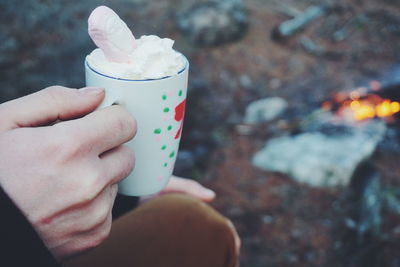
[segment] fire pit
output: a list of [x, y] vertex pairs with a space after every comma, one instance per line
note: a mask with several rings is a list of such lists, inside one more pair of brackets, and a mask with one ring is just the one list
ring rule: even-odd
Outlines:
[[382, 89], [381, 82], [374, 80], [370, 82], [370, 87], [360, 87], [348, 94], [344, 93], [338, 93], [333, 97], [334, 101], [325, 101], [322, 105], [323, 110], [332, 110], [338, 112], [342, 116], [348, 118], [349, 114], [353, 119], [358, 121], [375, 118], [381, 118], [389, 123], [393, 122], [394, 115], [400, 112], [400, 102], [393, 100], [387, 97], [392, 97], [395, 99], [400, 99], [400, 87], [394, 86], [389, 86]]
[[321, 103], [321, 109], [317, 110], [302, 120], [296, 134], [270, 139], [262, 150], [255, 154], [252, 162], [255, 166], [264, 170], [280, 172], [286, 174], [295, 180], [315, 187], [347, 186], [350, 182], [351, 178], [358, 165], [372, 157], [377, 145], [384, 139], [388, 127], [397, 127], [400, 110], [400, 87], [396, 80], [397, 76], [390, 82], [381, 83], [377, 80], [370, 81], [367, 86], [357, 88], [349, 92], [337, 92], [328, 100]]

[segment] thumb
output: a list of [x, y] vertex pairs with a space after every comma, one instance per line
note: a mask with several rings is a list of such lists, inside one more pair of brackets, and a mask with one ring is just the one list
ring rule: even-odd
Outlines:
[[199, 183], [193, 180], [174, 176], [172, 176], [169, 182], [165, 188], [159, 193], [161, 194], [176, 193], [181, 193], [189, 195], [193, 197], [207, 202], [211, 201], [216, 197], [215, 192], [203, 186]]
[[77, 90], [60, 86], [52, 86], [37, 92], [5, 103], [0, 105], [0, 131], [8, 130], [21, 127], [30, 127], [46, 125], [57, 120], [65, 120], [72, 119], [83, 116], [91, 112], [100, 104], [104, 97], [104, 88], [88, 87]]

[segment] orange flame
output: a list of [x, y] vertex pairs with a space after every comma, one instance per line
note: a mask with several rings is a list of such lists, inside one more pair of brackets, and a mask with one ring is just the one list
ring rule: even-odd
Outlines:
[[[400, 112], [400, 103], [389, 99], [385, 99], [377, 95], [373, 94], [369, 94], [365, 95], [366, 89], [367, 88], [361, 87], [354, 91], [353, 91], [345, 97], [344, 96], [343, 92], [337, 93], [334, 97], [334, 101], [340, 104], [339, 112], [351, 110], [354, 120], [362, 120], [369, 119], [377, 117], [384, 118], [389, 117], [399, 112]], [[372, 81], [370, 84], [371, 89], [374, 91], [380, 91], [380, 83], [377, 81]], [[328, 102], [324, 102], [322, 106], [323, 109], [328, 110], [332, 107], [332, 103]]]
[[400, 102], [392, 101], [388, 99], [384, 99], [376, 95], [371, 94], [361, 100], [360, 99], [351, 101], [343, 104], [342, 108], [350, 108], [353, 113], [354, 118], [357, 120], [361, 120], [368, 119], [376, 117], [380, 117], [382, 118], [392, 116], [400, 111]]

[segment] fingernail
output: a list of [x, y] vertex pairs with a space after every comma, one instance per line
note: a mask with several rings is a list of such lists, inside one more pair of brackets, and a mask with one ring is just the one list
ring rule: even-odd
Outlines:
[[81, 93], [89, 95], [96, 95], [100, 94], [104, 92], [104, 88], [94, 87], [85, 87], [78, 90]]
[[203, 189], [203, 194], [210, 198], [215, 197], [216, 193], [213, 191], [209, 189]]

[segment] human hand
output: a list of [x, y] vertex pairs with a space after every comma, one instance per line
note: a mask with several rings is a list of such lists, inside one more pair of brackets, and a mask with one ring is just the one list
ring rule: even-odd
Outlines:
[[[136, 131], [136, 123], [130, 114], [119, 106], [112, 106], [92, 112], [100, 103], [104, 97], [104, 90], [95, 88], [76, 90], [58, 86], [54, 86], [24, 97], [0, 105], [0, 184], [38, 232], [44, 242], [56, 258], [61, 259], [95, 246], [102, 242], [109, 234], [112, 219], [111, 210], [117, 191], [117, 183], [132, 171], [134, 164], [134, 153], [122, 144], [133, 138]], [[55, 120], [59, 123], [50, 126]]]
[[141, 202], [149, 200], [160, 195], [171, 193], [180, 193], [188, 195], [206, 202], [211, 202], [215, 197], [215, 192], [203, 186], [196, 181], [190, 179], [178, 177], [176, 176], [172, 176], [166, 187], [158, 193], [150, 196], [141, 197]]

